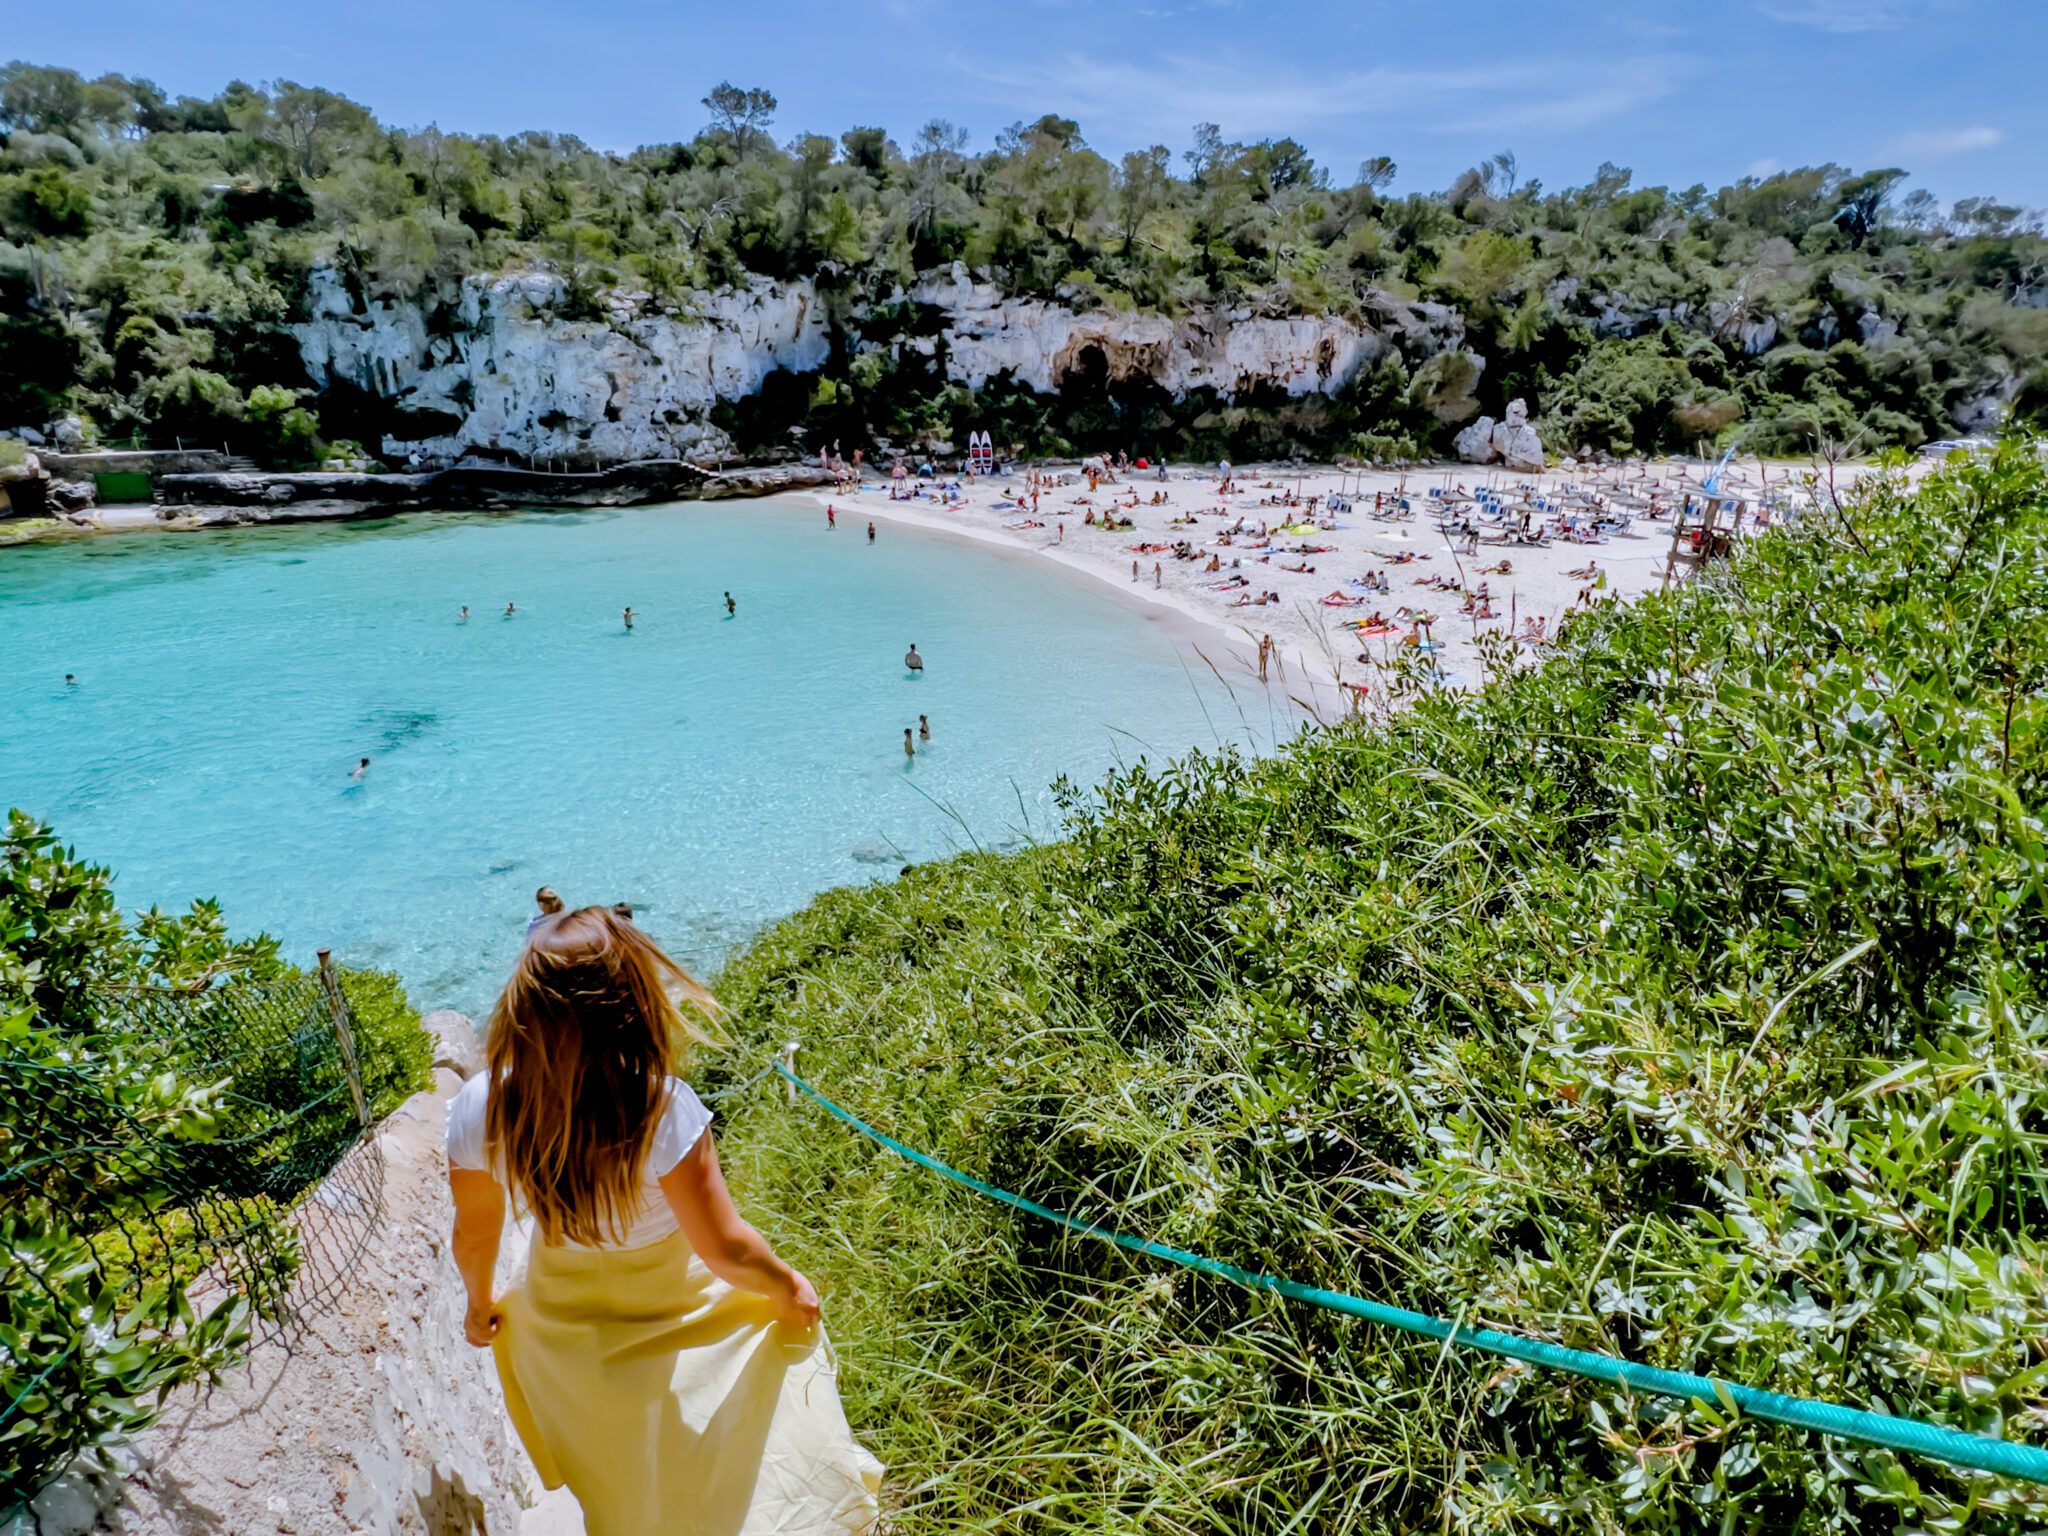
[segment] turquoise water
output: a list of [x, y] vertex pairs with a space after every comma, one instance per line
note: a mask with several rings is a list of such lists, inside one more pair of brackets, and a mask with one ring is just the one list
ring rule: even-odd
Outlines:
[[[481, 1009], [515, 954], [537, 885], [554, 884], [571, 904], [624, 900], [679, 956], [708, 969], [752, 930], [828, 887], [893, 876], [903, 863], [1056, 835], [1055, 777], [1094, 782], [1115, 763], [1278, 730], [1267, 700], [1230, 699], [1171, 626], [1044, 564], [884, 524], [870, 546], [855, 515], [829, 534], [817, 508], [762, 505], [413, 517], [365, 524], [126, 536], [0, 552], [0, 801], [47, 820], [89, 859], [113, 866], [124, 907], [220, 898], [234, 931], [268, 930], [302, 963], [324, 945], [348, 962], [398, 970], [421, 1005]], [[907, 761], [901, 732], [927, 713], [933, 740]], [[902, 664], [912, 641], [927, 661], [920, 678]]]

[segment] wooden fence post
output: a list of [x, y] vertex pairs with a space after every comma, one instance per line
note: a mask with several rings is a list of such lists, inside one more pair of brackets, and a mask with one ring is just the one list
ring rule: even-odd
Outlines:
[[322, 948], [318, 953], [320, 981], [328, 1006], [331, 1021], [342, 1056], [359, 1124], [367, 1129], [371, 1123], [363, 1087], [356, 1044], [345, 1001], [330, 951]]

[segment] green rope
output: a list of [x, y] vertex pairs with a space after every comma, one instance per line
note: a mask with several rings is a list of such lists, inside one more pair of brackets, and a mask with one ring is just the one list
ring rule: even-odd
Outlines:
[[2048, 1485], [2048, 1450], [1922, 1422], [1804, 1399], [1696, 1375], [1650, 1367], [1595, 1352], [1572, 1349], [1487, 1329], [1470, 1329], [1445, 1320], [1247, 1270], [1142, 1239], [1075, 1218], [962, 1173], [873, 1129], [777, 1063], [774, 1070], [833, 1116], [885, 1148], [960, 1185], [1078, 1233], [1246, 1287], [1443, 1342], [1570, 1373], [1635, 1392], [1739, 1410], [1758, 1419], [1926, 1457], [1962, 1467]]

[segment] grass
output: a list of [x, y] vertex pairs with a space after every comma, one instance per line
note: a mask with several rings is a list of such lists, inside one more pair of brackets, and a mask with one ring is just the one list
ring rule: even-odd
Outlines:
[[[834, 892], [760, 937], [720, 979], [747, 1052], [708, 1068], [707, 1087], [739, 1083], [783, 1040], [801, 1039], [803, 1074], [871, 1124], [980, 1178], [1139, 1235], [1308, 1283], [1661, 1365], [2018, 1438], [2048, 1435], [2048, 1277], [2041, 1244], [2048, 1123], [2048, 834], [2048, 482], [2030, 444], [2011, 444], [1990, 464], [1953, 466], [1917, 491], [1895, 477], [1676, 592], [1578, 617], [1540, 668], [1497, 654], [1488, 688], [1309, 733], [1266, 762], [1224, 754], [1130, 772], [1100, 799], [1069, 794], [1070, 837], [1057, 845], [918, 868], [892, 885]], [[764, 1084], [728, 1102], [727, 1150], [749, 1211], [827, 1294], [850, 1418], [890, 1467], [900, 1531], [2037, 1530], [2048, 1492], [1441, 1349], [1123, 1255], [944, 1184]]]

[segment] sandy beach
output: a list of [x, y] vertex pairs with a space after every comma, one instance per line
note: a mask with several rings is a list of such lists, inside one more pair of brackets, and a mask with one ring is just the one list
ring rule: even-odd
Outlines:
[[[891, 499], [889, 482], [869, 477], [856, 491], [808, 493], [843, 519], [901, 523], [1028, 551], [1194, 619], [1216, 638], [1201, 651], [1232, 683], [1258, 679], [1260, 639], [1272, 637], [1266, 674], [1324, 719], [1347, 711], [1380, 692], [1382, 670], [1422, 614], [1447, 686], [1475, 686], [1484, 679], [1475, 641], [1484, 634], [1554, 635], [1561, 617], [1584, 601], [1626, 600], [1688, 575], [1696, 563], [1674, 553], [1674, 511], [1716, 471], [1708, 461], [1670, 459], [1596, 469], [1568, 467], [1527, 475], [1465, 465], [1441, 465], [1403, 472], [1318, 466], [1235, 469], [1227, 496], [1215, 468], [1181, 465], [1130, 471], [1094, 489], [1074, 466], [1044, 466], [1034, 513], [1026, 473], [910, 480], [911, 499]], [[1719, 488], [1750, 500], [1738, 537], [1757, 531], [1758, 494], [1804, 504], [1810, 465], [1748, 463], [1722, 469]], [[1481, 493], [1498, 506], [1532, 508], [1530, 528], [1551, 531], [1545, 543], [1511, 542], [1477, 513]], [[1467, 537], [1441, 526], [1468, 515], [1481, 529], [1475, 554]], [[1608, 512], [1633, 511], [1626, 525], [1596, 526], [1596, 502]], [[1384, 579], [1384, 590], [1352, 585], [1374, 573]], [[1533, 657], [1541, 643], [1523, 640], [1519, 654]]]

